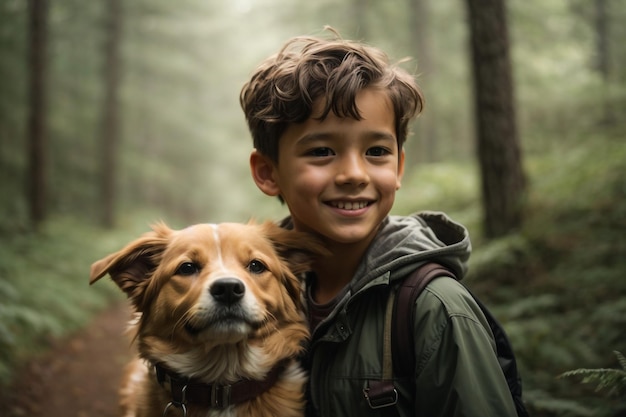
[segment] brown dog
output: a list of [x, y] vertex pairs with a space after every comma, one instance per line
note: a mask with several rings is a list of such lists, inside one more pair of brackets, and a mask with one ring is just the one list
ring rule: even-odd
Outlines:
[[297, 362], [309, 333], [301, 307], [301, 285], [296, 276], [307, 270], [314, 257], [325, 253], [325, 249], [308, 235], [285, 230], [271, 223], [249, 225], [225, 223], [217, 225], [203, 224], [175, 231], [162, 224], [156, 225], [151, 232], [92, 265], [90, 284], [107, 274], [128, 296], [138, 315], [134, 325], [138, 356], [129, 366], [121, 391], [123, 415], [137, 417], [178, 416], [239, 417], [243, 416], [294, 417], [303, 415], [303, 387], [307, 378]]

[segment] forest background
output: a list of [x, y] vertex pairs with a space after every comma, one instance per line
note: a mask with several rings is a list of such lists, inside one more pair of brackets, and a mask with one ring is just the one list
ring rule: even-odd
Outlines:
[[[86, 324], [93, 315], [121, 297], [113, 286], [87, 287], [89, 265], [162, 220], [177, 228], [190, 223], [282, 218], [286, 211], [275, 201], [262, 195], [251, 182], [247, 162], [252, 145], [238, 101], [239, 90], [256, 65], [292, 35], [325, 35], [323, 25], [331, 25], [346, 38], [360, 39], [384, 49], [394, 60], [413, 57], [402, 65], [417, 74], [427, 99], [426, 112], [417, 120], [407, 146], [409, 166], [393, 213], [404, 214], [426, 209], [445, 211], [469, 227], [475, 249], [466, 283], [491, 307], [510, 335], [520, 362], [526, 401], [535, 416], [612, 416], [625, 411], [625, 380], [615, 351], [626, 353], [626, 53], [626, 2], [619, 0], [511, 0], [506, 2], [461, 0], [320, 0], [313, 2], [286, 0], [187, 0], [176, 2], [161, 0], [3, 0], [0, 4], [0, 382], [10, 383], [12, 369], [46, 348], [50, 341]], [[484, 222], [490, 215], [481, 185], [486, 174], [479, 157], [481, 134], [472, 49], [472, 6], [487, 15], [494, 3], [504, 4], [508, 34], [498, 41], [507, 48], [511, 72], [513, 133], [499, 139], [520, 148], [518, 161], [525, 177], [521, 216], [506, 233], [488, 233]], [[605, 390], [574, 377], [558, 377], [564, 372], [580, 368], [616, 370], [617, 378], [601, 377]], [[42, 5], [45, 12], [32, 20], [30, 11]]]

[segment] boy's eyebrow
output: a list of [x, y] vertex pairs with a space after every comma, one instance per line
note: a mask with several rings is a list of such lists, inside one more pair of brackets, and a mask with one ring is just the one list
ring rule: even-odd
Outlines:
[[313, 132], [311, 133], [307, 133], [297, 139], [297, 143], [303, 145], [301, 144], [306, 144], [313, 141], [327, 139], [331, 138], [333, 136], [332, 133], [328, 132]]
[[[300, 145], [319, 140], [327, 140], [340, 135], [333, 132], [311, 132], [305, 134], [296, 140]], [[369, 131], [360, 135], [367, 138], [377, 140], [387, 140], [396, 142], [397, 141], [396, 137], [392, 134], [388, 132], [378, 131]]]

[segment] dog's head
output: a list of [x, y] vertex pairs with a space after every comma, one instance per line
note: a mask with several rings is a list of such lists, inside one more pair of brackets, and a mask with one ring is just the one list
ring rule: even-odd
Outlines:
[[261, 224], [222, 223], [217, 225], [202, 224], [175, 231], [162, 224], [154, 225], [153, 230], [116, 252], [93, 264], [91, 268], [90, 284], [107, 275], [127, 294], [136, 310], [140, 313], [138, 336], [152, 338], [155, 342], [169, 344], [162, 350], [181, 349], [200, 340], [204, 343], [234, 343], [254, 336], [259, 329], [276, 328], [281, 323], [301, 321], [301, 284], [296, 276], [308, 269], [314, 258], [327, 253], [321, 244], [310, 235], [282, 229], [271, 222]]

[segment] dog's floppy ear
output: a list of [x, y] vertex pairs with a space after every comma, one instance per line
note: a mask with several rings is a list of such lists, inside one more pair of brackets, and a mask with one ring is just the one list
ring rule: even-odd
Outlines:
[[93, 284], [108, 273], [117, 286], [126, 293], [136, 307], [141, 310], [145, 289], [152, 273], [158, 264], [162, 254], [166, 247], [172, 232], [165, 224], [160, 223], [153, 226], [153, 231], [146, 234], [127, 245], [122, 249], [92, 264], [89, 283]]
[[301, 288], [301, 283], [298, 279], [300, 274], [309, 270], [316, 257], [323, 256], [328, 256], [330, 253], [317, 238], [310, 234], [285, 229], [271, 222], [266, 222], [262, 226], [266, 235], [272, 243], [281, 259], [285, 262], [291, 274], [283, 277], [283, 283], [290, 297], [299, 309], [302, 303]]
[[266, 235], [273, 244], [281, 258], [289, 265], [289, 269], [296, 275], [309, 270], [314, 259], [321, 256], [327, 256], [331, 254], [316, 237], [308, 233], [294, 231], [285, 229], [271, 222], [265, 222], [262, 226]]

